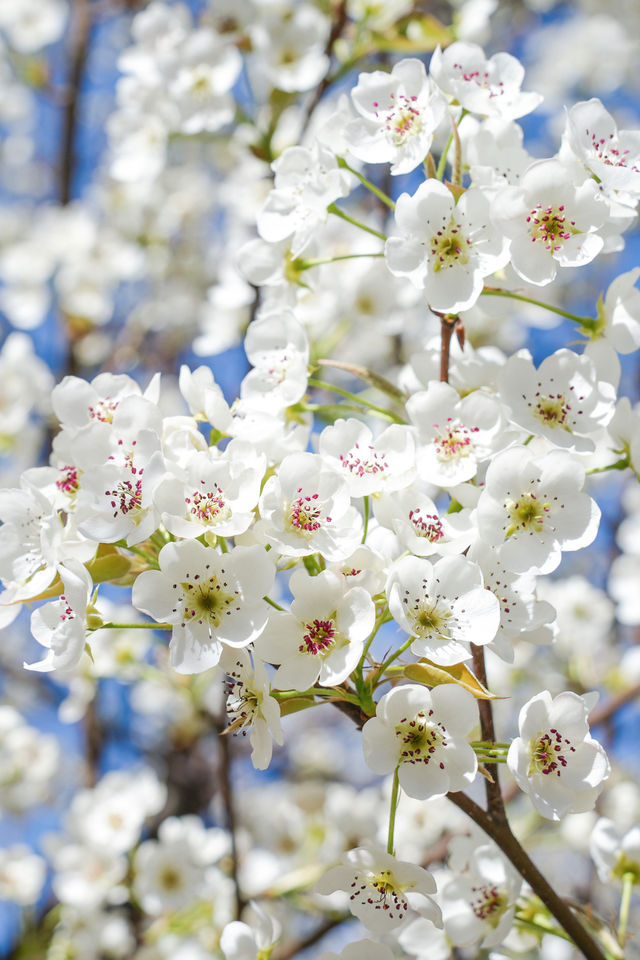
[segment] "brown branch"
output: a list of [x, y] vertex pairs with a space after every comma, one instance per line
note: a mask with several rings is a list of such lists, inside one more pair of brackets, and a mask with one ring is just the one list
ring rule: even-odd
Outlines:
[[440, 381], [448, 383], [449, 379], [450, 345], [452, 336], [455, 328], [458, 321], [458, 317], [452, 317], [433, 311], [438, 316], [441, 318], [441, 341], [440, 364]]
[[215, 720], [218, 734], [219, 762], [218, 766], [219, 774], [219, 780], [218, 785], [225, 812], [226, 826], [230, 836], [231, 852], [231, 877], [234, 887], [236, 920], [240, 917], [245, 902], [241, 892], [238, 876], [238, 856], [236, 838], [236, 828], [231, 769], [232, 760], [231, 755], [231, 739], [224, 734], [226, 727], [226, 717], [220, 717]]
[[76, 135], [80, 97], [88, 53], [92, 22], [89, 6], [89, 0], [73, 0], [69, 47], [69, 59], [70, 63], [68, 85], [62, 135], [60, 171], [60, 202], [66, 206], [72, 199], [73, 181], [76, 165]]
[[[487, 804], [490, 815], [498, 822], [506, 822], [506, 814], [499, 781], [498, 764], [485, 763], [485, 767], [491, 778], [485, 780]], [[496, 741], [491, 701], [482, 699], [477, 700], [483, 742], [484, 741], [492, 743]], [[487, 689], [487, 678], [484, 653], [484, 647], [472, 643], [471, 648], [473, 659], [474, 673], [481, 684]]]
[[[334, 12], [329, 36], [325, 48], [325, 56], [331, 57], [333, 46], [342, 33], [347, 22], [346, 0], [338, 0], [336, 8]], [[315, 109], [333, 80], [330, 76], [330, 65], [325, 76], [317, 87], [306, 109], [303, 125], [303, 131], [307, 126], [309, 121]]]
[[605, 702], [596, 706], [589, 716], [589, 723], [591, 727], [596, 725], [605, 723], [611, 719], [617, 711], [630, 702], [640, 696], [640, 683], [613, 696]]
[[606, 960], [605, 954], [583, 926], [566, 901], [560, 898], [530, 858], [512, 832], [507, 822], [498, 823], [490, 813], [486, 811], [463, 793], [448, 793], [448, 799], [466, 813], [497, 845], [501, 851], [511, 862], [523, 878], [527, 882], [588, 960]]
[[290, 960], [299, 953], [313, 946], [332, 930], [347, 921], [353, 919], [353, 914], [349, 914], [327, 918], [313, 931], [305, 937], [296, 941], [281, 951], [279, 951], [275, 954], [276, 960]]

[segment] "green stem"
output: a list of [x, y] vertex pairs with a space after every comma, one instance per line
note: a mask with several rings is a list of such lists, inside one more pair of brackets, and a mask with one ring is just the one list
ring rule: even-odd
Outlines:
[[537, 306], [576, 322], [581, 326], [587, 328], [596, 322], [591, 318], [577, 315], [564, 310], [560, 308], [537, 300], [523, 295], [517, 294], [507, 290], [485, 286], [481, 295], [487, 295], [503, 297]]
[[283, 607], [266, 595], [262, 597], [267, 603], [275, 609], [282, 612], [286, 612], [284, 607]]
[[591, 475], [606, 472], [612, 470], [620, 470], [625, 469], [630, 466], [630, 461], [628, 456], [627, 456], [611, 464], [601, 467], [592, 468], [586, 471], [586, 475]]
[[370, 503], [369, 496], [365, 495], [363, 499], [364, 499], [364, 526], [362, 540], [362, 544], [364, 544], [366, 540], [368, 529], [370, 509]]
[[360, 707], [360, 701], [356, 696], [341, 688], [330, 687], [328, 688], [319, 688], [315, 687], [302, 691], [293, 690], [287, 691], [272, 690], [271, 694], [275, 699], [282, 702], [293, 699], [304, 698], [308, 698], [314, 696], [336, 698], [340, 699]]
[[309, 386], [313, 386], [322, 389], [328, 390], [353, 401], [360, 405], [385, 416], [385, 418], [392, 418], [394, 422], [403, 423], [402, 419], [393, 414], [381, 407], [359, 396], [327, 382], [313, 378], [308, 379]]
[[225, 538], [219, 535], [217, 537], [217, 542], [220, 547], [222, 553], [227, 553], [229, 552], [227, 544]]
[[334, 203], [333, 203], [328, 206], [328, 212], [333, 214], [348, 222], [362, 230], [375, 236], [384, 241], [387, 239], [386, 235], [372, 228], [349, 216]]
[[387, 851], [390, 855], [394, 855], [394, 834], [396, 813], [398, 802], [399, 785], [398, 772], [398, 766], [394, 772], [390, 804]]
[[493, 754], [489, 755], [481, 755], [477, 753], [476, 754], [478, 762], [484, 764], [507, 763], [507, 757], [503, 755], [497, 755]]
[[366, 253], [343, 255], [324, 259], [308, 260], [301, 260], [297, 261], [296, 266], [299, 272], [318, 266], [337, 262], [361, 258], [383, 258], [384, 252], [376, 252], [374, 253]]
[[125, 548], [143, 559], [155, 569], [159, 569], [158, 561], [156, 556], [148, 552], [137, 546], [130, 546], [125, 544]]
[[369, 650], [374, 639], [382, 625], [393, 620], [386, 607], [383, 613], [378, 619], [371, 634], [364, 645], [363, 651], [357, 670], [359, 670], [361, 674]]
[[449, 150], [453, 141], [453, 131], [449, 137], [440, 158], [436, 172], [437, 178], [441, 181], [443, 180], [446, 167], [447, 158]]
[[477, 747], [487, 747], [491, 749], [501, 748], [508, 749], [511, 744], [506, 742], [482, 741], [474, 741], [470, 743], [470, 746], [475, 749]]
[[369, 410], [363, 406], [357, 406], [346, 404], [335, 405], [325, 404], [313, 404], [308, 403], [301, 404], [301, 408], [306, 411], [319, 413], [322, 417], [322, 413], [334, 413], [337, 417], [346, 412], [352, 412], [360, 415], [367, 414], [381, 418], [387, 422], [392, 423], [405, 422], [391, 414], [373, 410]]
[[562, 939], [573, 944], [572, 938], [559, 928], [552, 925], [516, 917], [515, 922], [518, 928], [526, 930], [539, 934], [545, 933]]
[[625, 945], [631, 898], [635, 877], [634, 872], [624, 872], [622, 879], [622, 891], [619, 914], [618, 930], [617, 934], [618, 942], [621, 947]]
[[374, 184], [353, 168], [342, 158], [338, 158], [338, 163], [340, 167], [348, 170], [357, 177], [358, 180], [391, 210], [395, 210], [395, 205], [394, 201]]
[[411, 646], [415, 638], [411, 636], [399, 649], [384, 661], [378, 669], [379, 676], [381, 677], [388, 666]]
[[135, 622], [131, 623], [111, 622], [107, 622], [94, 629], [142, 629], [165, 630], [173, 630], [173, 624], [157, 623], [145, 623]]

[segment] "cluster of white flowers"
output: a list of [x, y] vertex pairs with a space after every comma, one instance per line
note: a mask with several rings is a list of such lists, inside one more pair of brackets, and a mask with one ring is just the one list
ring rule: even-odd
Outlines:
[[[290, 919], [291, 903], [265, 910], [261, 902], [304, 891], [316, 911], [361, 921], [343, 960], [388, 960], [396, 953], [447, 960], [453, 950], [532, 949], [528, 936], [555, 932], [567, 916], [536, 900], [535, 871], [473, 827], [450, 799], [483, 825], [503, 803], [495, 770], [503, 763], [528, 823], [591, 814], [612, 770], [589, 725], [601, 680], [615, 677], [616, 650], [600, 651], [613, 625], [612, 603], [581, 576], [550, 581], [564, 558], [593, 544], [602, 518], [591, 473], [640, 470], [640, 415], [620, 392], [622, 355], [640, 348], [640, 267], [614, 278], [589, 317], [569, 314], [544, 294], [602, 256], [623, 249], [640, 200], [640, 132], [620, 129], [598, 98], [567, 109], [556, 154], [534, 160], [518, 121], [542, 103], [516, 58], [465, 39], [432, 44], [429, 64], [413, 55], [357, 75], [341, 98], [321, 97], [360, 44], [397, 40], [419, 54], [418, 30], [438, 29], [406, 3], [343, 5], [338, 25], [314, 4], [223, 0], [197, 19], [184, 4], [152, 0], [132, 20], [133, 43], [120, 55], [116, 111], [108, 121], [109, 158], [93, 202], [40, 211], [24, 232], [0, 223], [0, 305], [15, 327], [34, 328], [51, 308], [51, 289], [83, 363], [110, 361], [91, 381], [69, 373], [55, 386], [21, 334], [12, 334], [0, 354], [0, 452], [25, 456], [0, 492], [0, 625], [9, 627], [28, 609], [32, 642], [22, 660], [31, 680], [44, 673], [69, 692], [59, 710], [63, 722], [86, 718], [89, 743], [99, 710], [95, 681], [108, 676], [132, 685], [131, 706], [148, 721], [142, 745], [166, 743], [166, 785], [159, 766], [108, 772], [74, 794], [59, 833], [43, 840], [58, 910], [48, 956], [267, 960]], [[352, 767], [369, 789], [308, 783], [247, 788], [244, 808], [235, 811], [222, 760], [193, 751], [206, 796], [178, 797], [186, 767], [171, 764], [213, 731], [248, 736], [255, 770], [278, 766], [286, 743], [294, 770]], [[47, 800], [60, 762], [55, 741], [34, 733], [11, 706], [0, 715], [0, 807], [20, 813]], [[243, 328], [249, 369], [230, 403], [209, 367], [182, 365], [177, 382], [157, 373], [144, 387], [128, 374], [110, 372], [146, 332], [152, 347], [189, 343], [202, 355], [229, 347]], [[572, 319], [584, 343], [558, 348], [538, 363], [528, 349], [473, 348], [465, 331], [489, 331], [511, 300]], [[602, 881], [621, 880], [624, 906], [640, 876], [638, 828], [603, 819], [592, 832], [592, 854]], [[629, 492], [609, 584], [620, 624], [638, 625], [638, 485]], [[67, 7], [52, 0], [18, 16], [0, 1], [0, 29], [22, 54], [57, 40]], [[19, 846], [0, 850], [0, 895], [24, 907], [36, 903], [44, 883], [45, 861]], [[320, 705], [334, 703], [362, 730], [355, 750], [333, 753], [318, 736]], [[114, 349], [109, 332], [121, 283], [145, 285], [124, 342]], [[58, 420], [47, 466], [33, 466], [45, 416]], [[553, 645], [555, 668], [536, 671], [530, 651]], [[244, 99], [254, 100], [258, 118], [228, 131]], [[198, 166], [206, 152], [227, 176], [223, 188]], [[640, 662], [631, 650], [621, 670], [640, 680]], [[488, 782], [489, 810], [478, 807], [477, 790]], [[219, 796], [200, 818], [216, 781]], [[111, 584], [131, 592], [115, 603]], [[331, 379], [340, 365], [352, 379]], [[617, 930], [623, 948], [627, 917]]]

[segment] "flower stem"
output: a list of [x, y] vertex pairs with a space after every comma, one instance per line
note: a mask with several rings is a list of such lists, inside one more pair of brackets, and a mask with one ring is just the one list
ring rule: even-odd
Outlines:
[[338, 163], [340, 167], [348, 170], [357, 177], [357, 179], [383, 203], [393, 211], [395, 208], [395, 202], [374, 184], [353, 168], [342, 158], [338, 158]]
[[351, 217], [343, 211], [334, 203], [333, 203], [328, 206], [328, 212], [333, 214], [348, 222], [362, 230], [375, 236], [382, 240], [386, 241], [386, 235], [370, 227]]
[[412, 636], [395, 652], [388, 657], [380, 666], [377, 671], [380, 677], [381, 677], [388, 666], [411, 646], [415, 638]]
[[363, 499], [364, 501], [364, 526], [362, 540], [362, 544], [365, 543], [368, 531], [368, 527], [370, 510], [370, 503], [369, 496], [365, 495]]
[[588, 329], [596, 322], [593, 318], [581, 316], [571, 313], [553, 305], [542, 302], [526, 296], [514, 293], [508, 290], [485, 286], [481, 295], [487, 295], [504, 297], [537, 306], [576, 322], [581, 326]]
[[633, 872], [624, 872], [622, 879], [622, 891], [619, 914], [619, 918], [617, 935], [619, 946], [624, 947], [626, 939], [630, 905], [635, 876]]
[[449, 137], [440, 158], [436, 172], [436, 177], [441, 181], [443, 180], [446, 167], [447, 158], [449, 150], [453, 141], [453, 131]]
[[545, 933], [560, 938], [570, 943], [573, 943], [572, 939], [562, 930], [550, 924], [535, 921], [516, 917], [515, 921], [516, 925], [519, 929], [528, 930], [539, 935]]
[[390, 855], [394, 855], [394, 836], [396, 812], [398, 803], [399, 786], [398, 771], [398, 767], [396, 767], [393, 777], [393, 781], [390, 804], [388, 836], [387, 845], [387, 851]]
[[327, 258], [325, 259], [299, 260], [296, 265], [299, 271], [303, 271], [317, 266], [329, 264], [337, 262], [361, 258], [381, 258], [385, 254], [381, 252], [374, 252], [370, 253], [365, 253], [344, 255]]
[[133, 622], [129, 623], [115, 622], [107, 622], [94, 629], [142, 629], [165, 630], [172, 630], [174, 625], [165, 623]]
[[285, 612], [285, 608], [270, 598], [270, 597], [266, 595], [262, 597], [268, 604], [278, 611]]
[[403, 423], [402, 419], [398, 417], [381, 407], [359, 396], [327, 382], [313, 378], [308, 379], [309, 386], [313, 386], [322, 389], [328, 390], [353, 401], [385, 417], [393, 420], [394, 422]]
[[606, 472], [612, 470], [621, 470], [625, 469], [631, 465], [629, 457], [627, 456], [605, 466], [592, 468], [586, 471], [586, 474], [589, 475]]
[[369, 409], [365, 406], [355, 406], [351, 404], [342, 404], [338, 405], [305, 403], [300, 406], [306, 411], [315, 412], [322, 416], [323, 414], [332, 414], [336, 416], [340, 416], [345, 412], [352, 412], [360, 415], [367, 414], [380, 418], [390, 423], [405, 422], [389, 413]]

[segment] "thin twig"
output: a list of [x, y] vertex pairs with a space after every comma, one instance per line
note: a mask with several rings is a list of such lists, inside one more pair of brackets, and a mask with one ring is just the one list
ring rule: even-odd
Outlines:
[[[333, 46], [342, 33], [347, 22], [346, 0], [339, 0], [334, 13], [329, 36], [325, 48], [325, 55], [330, 58], [332, 54]], [[314, 111], [326, 91], [332, 82], [332, 80], [329, 67], [325, 76], [317, 87], [306, 108], [303, 126], [303, 130], [305, 130]]]
[[69, 50], [70, 71], [64, 117], [61, 151], [60, 174], [60, 202], [66, 206], [72, 199], [74, 174], [76, 167], [76, 132], [81, 91], [89, 48], [92, 21], [89, 6], [89, 0], [74, 0], [72, 7], [72, 19], [70, 31]]
[[458, 317], [451, 317], [435, 312], [441, 319], [441, 344], [440, 367], [440, 381], [448, 383], [449, 379], [450, 343], [455, 328], [458, 321]]
[[219, 781], [218, 785], [225, 812], [226, 826], [230, 836], [231, 854], [231, 877], [234, 887], [236, 919], [240, 917], [245, 902], [240, 889], [238, 874], [238, 856], [236, 840], [236, 828], [231, 769], [232, 760], [231, 755], [231, 747], [232, 739], [223, 735], [226, 728], [225, 717], [220, 717], [215, 720], [218, 734], [219, 764]]
[[599, 705], [589, 714], [589, 723], [591, 727], [596, 725], [605, 723], [613, 717], [617, 711], [630, 702], [640, 696], [640, 683], [611, 697], [610, 699]]

